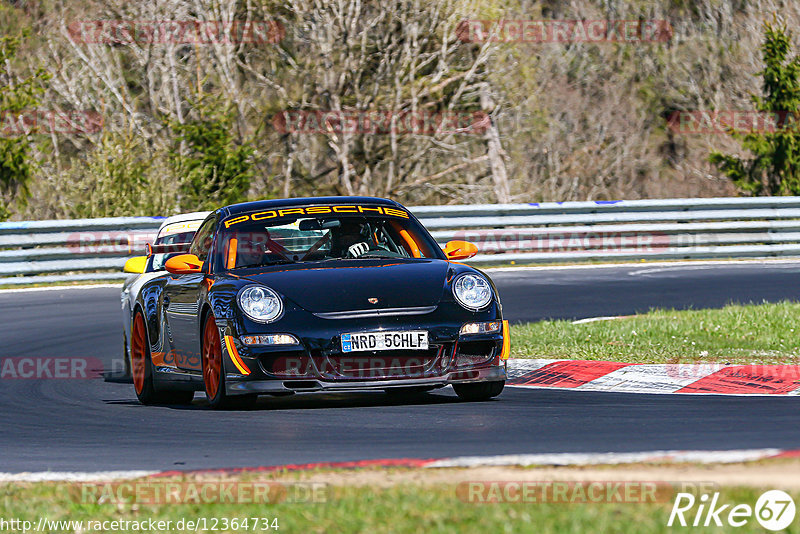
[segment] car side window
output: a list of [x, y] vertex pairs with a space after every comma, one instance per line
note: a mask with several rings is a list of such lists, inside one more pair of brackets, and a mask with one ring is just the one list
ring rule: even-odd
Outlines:
[[214, 232], [216, 222], [215, 218], [210, 218], [204, 222], [198, 230], [193, 240], [189, 250], [189, 253], [197, 256], [200, 260], [204, 262], [206, 261], [213, 242]]

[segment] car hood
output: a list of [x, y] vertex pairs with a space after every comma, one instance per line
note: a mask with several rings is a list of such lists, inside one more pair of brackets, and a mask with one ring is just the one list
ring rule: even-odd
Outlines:
[[[296, 264], [276, 266], [253, 274], [244, 271], [238, 274], [244, 279], [269, 286], [308, 311], [318, 313], [374, 309], [433, 306], [440, 302], [446, 283], [449, 262], [439, 260], [347, 260], [343, 261]], [[369, 302], [370, 298], [377, 298], [378, 302], [374, 304]]]

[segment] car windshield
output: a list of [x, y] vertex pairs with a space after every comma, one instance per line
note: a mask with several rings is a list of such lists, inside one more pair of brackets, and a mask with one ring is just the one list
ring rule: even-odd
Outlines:
[[[155, 242], [156, 245], [168, 245], [188, 243], [192, 241], [195, 233], [193, 230], [189, 232], [185, 232], [170, 234], [157, 238]], [[177, 251], [172, 253], [154, 254], [151, 257], [151, 262], [148, 271], [149, 272], [161, 271], [165, 269], [165, 264], [168, 259], [183, 252]]]
[[406, 258], [408, 259], [443, 258], [441, 251], [430, 235], [413, 220], [406, 218], [371, 215], [349, 216], [340, 213], [316, 217], [277, 218], [269, 221], [249, 220], [234, 224], [226, 230], [224, 222], [216, 245], [221, 269], [251, 268], [285, 263], [312, 262], [335, 260]]

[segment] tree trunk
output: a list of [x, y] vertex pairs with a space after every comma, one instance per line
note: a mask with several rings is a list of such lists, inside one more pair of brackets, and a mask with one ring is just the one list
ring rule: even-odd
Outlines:
[[492, 115], [495, 110], [495, 105], [492, 99], [487, 85], [483, 83], [480, 93], [480, 101], [482, 110], [487, 114], [489, 121], [485, 135], [488, 162], [493, 181], [493, 187], [496, 200], [499, 203], [510, 203], [511, 199], [510, 188], [507, 173], [503, 156], [504, 152], [501, 145], [498, 130], [493, 120], [491, 120]]

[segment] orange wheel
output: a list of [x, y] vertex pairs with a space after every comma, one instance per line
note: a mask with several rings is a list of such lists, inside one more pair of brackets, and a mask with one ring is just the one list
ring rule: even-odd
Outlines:
[[211, 402], [220, 396], [220, 388], [222, 381], [221, 377], [222, 373], [222, 353], [220, 336], [215, 321], [213, 314], [209, 314], [206, 320], [204, 331], [202, 359], [203, 373], [206, 394], [209, 401]]
[[142, 395], [145, 386], [145, 382], [147, 361], [147, 354], [145, 344], [147, 343], [146, 336], [146, 332], [143, 317], [141, 313], [136, 313], [132, 327], [131, 336], [131, 371], [134, 387], [137, 395]]
[[131, 373], [136, 394], [140, 402], [145, 405], [162, 404], [182, 404], [191, 403], [194, 391], [162, 389], [156, 390], [154, 379], [154, 371], [150, 357], [150, 350], [146, 324], [141, 311], [136, 311], [134, 317], [131, 330]]
[[245, 409], [250, 408], [257, 402], [257, 395], [253, 394], [230, 396], [226, 392], [221, 340], [213, 314], [208, 314], [203, 331], [202, 360], [203, 377], [207, 399], [211, 407], [217, 409], [225, 409], [234, 408]]

